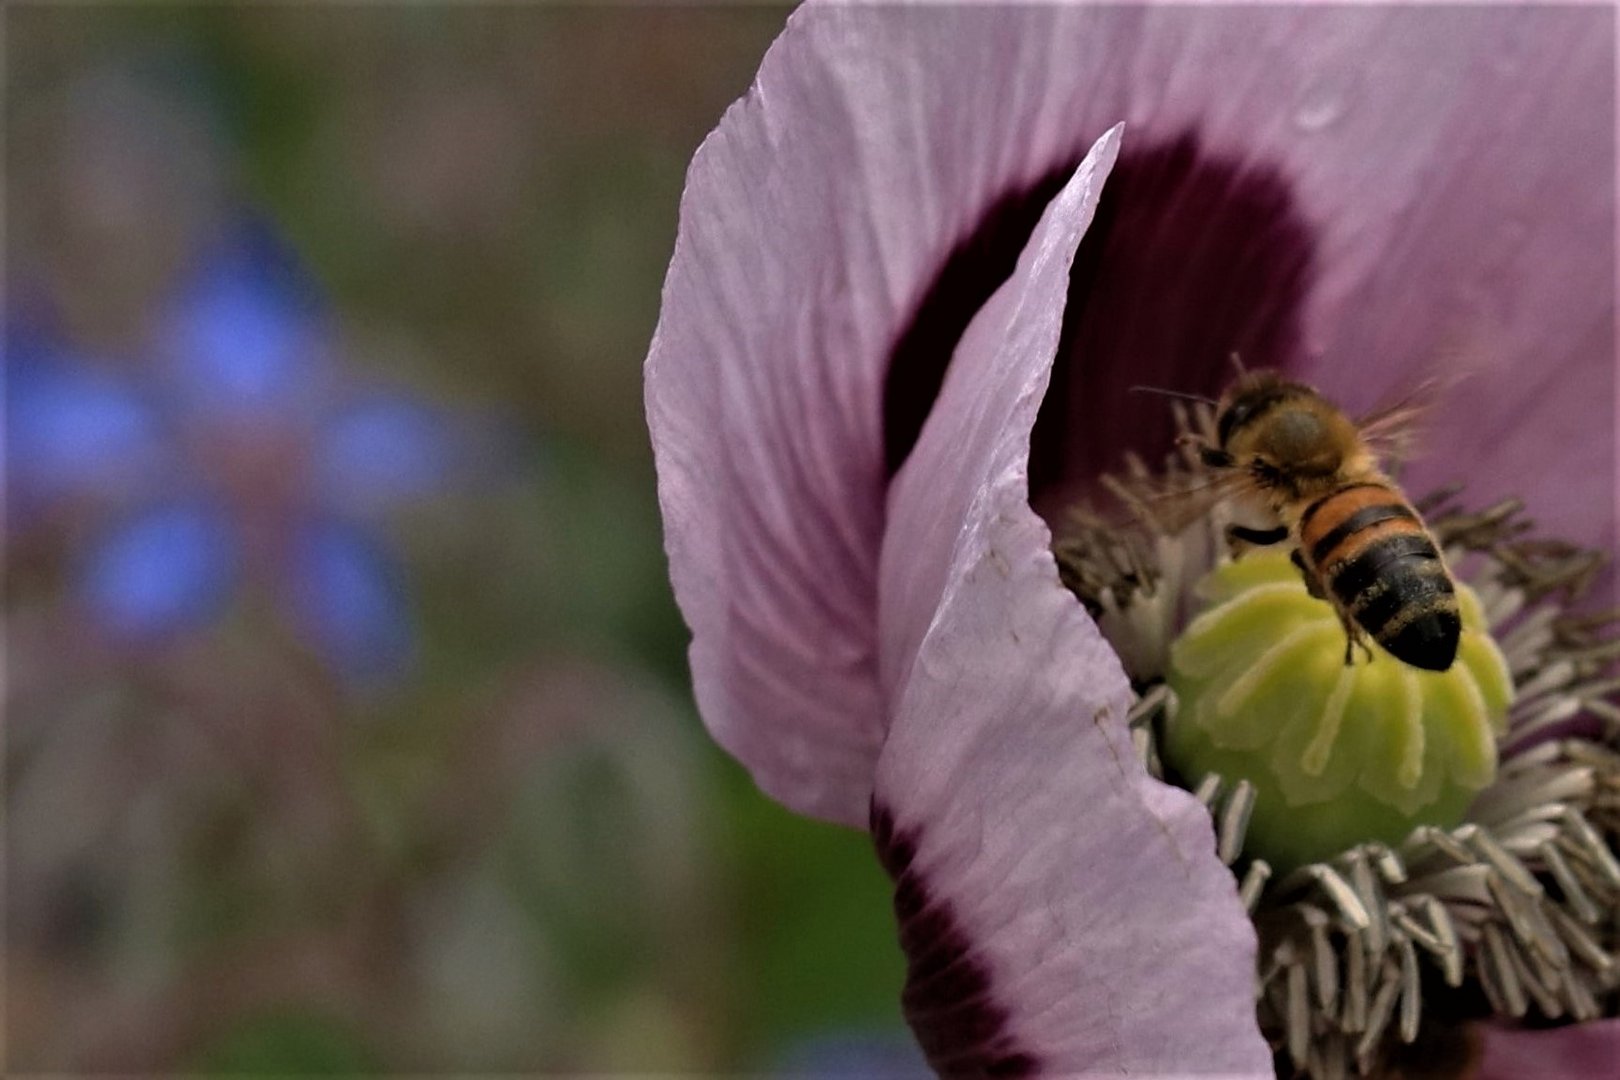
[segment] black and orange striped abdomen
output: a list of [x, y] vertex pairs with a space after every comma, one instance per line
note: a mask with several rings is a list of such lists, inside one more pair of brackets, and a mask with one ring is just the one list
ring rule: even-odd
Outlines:
[[1302, 555], [1328, 593], [1357, 624], [1395, 657], [1416, 667], [1438, 671], [1448, 670], [1455, 658], [1461, 626], [1455, 589], [1439, 552], [1417, 514], [1397, 491], [1383, 485], [1366, 483], [1343, 488], [1313, 503], [1302, 515], [1299, 528]]

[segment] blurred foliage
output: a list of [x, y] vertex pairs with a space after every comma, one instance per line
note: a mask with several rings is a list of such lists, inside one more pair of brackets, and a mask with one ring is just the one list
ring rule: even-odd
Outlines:
[[764, 1068], [829, 1030], [896, 1030], [901, 966], [885, 882], [864, 835], [798, 819], [766, 800], [702, 732], [686, 682], [685, 631], [668, 590], [642, 409], [640, 367], [654, 324], [685, 168], [696, 145], [747, 83], [786, 12], [776, 7], [691, 7], [32, 5], [7, 11], [7, 277], [17, 295], [47, 295], [67, 338], [137, 381], [157, 302], [224, 218], [246, 210], [272, 223], [339, 316], [345, 359], [455, 413], [480, 415], [508, 465], [498, 486], [475, 485], [391, 516], [418, 632], [415, 665], [402, 683], [360, 693], [331, 676], [296, 633], [267, 616], [276, 592], [252, 589], [205, 630], [148, 650], [100, 640], [71, 602], [74, 576], [100, 520], [78, 506], [8, 530], [7, 1064], [27, 1070], [322, 1074], [380, 1071], [695, 1070]]
[[793, 1039], [836, 1026], [900, 1028], [899, 989], [904, 968], [891, 913], [892, 886], [859, 836], [860, 850], [852, 849], [850, 832], [803, 819], [761, 798], [741, 770], [732, 765], [725, 770], [726, 818], [733, 823], [743, 962], [738, 966], [749, 974], [759, 1046], [786, 1045]]
[[350, 1076], [374, 1074], [383, 1070], [379, 1061], [348, 1027], [318, 1015], [288, 1010], [247, 1018], [217, 1039], [189, 1071], [202, 1076], [228, 1076], [246, 1074], [288, 1074], [300, 1076]]

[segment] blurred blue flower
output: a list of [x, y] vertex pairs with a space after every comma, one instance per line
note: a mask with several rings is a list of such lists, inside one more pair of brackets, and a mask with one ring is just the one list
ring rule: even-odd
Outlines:
[[804, 1080], [928, 1080], [935, 1075], [915, 1041], [902, 1032], [859, 1031], [850, 1030], [827, 1032], [795, 1041], [783, 1052], [771, 1072], [772, 1076]]
[[390, 676], [409, 661], [412, 645], [406, 591], [394, 564], [366, 532], [335, 519], [317, 519], [298, 530], [290, 555], [293, 612], [299, 625], [330, 661], [347, 676], [362, 681]]
[[122, 509], [84, 552], [77, 592], [84, 608], [107, 633], [130, 642], [162, 640], [206, 625], [225, 611], [241, 586], [252, 581], [274, 600], [292, 627], [335, 671], [354, 682], [375, 683], [403, 673], [413, 654], [411, 608], [402, 572], [370, 525], [379, 513], [456, 486], [469, 464], [465, 434], [444, 410], [398, 389], [363, 385], [338, 369], [334, 337], [313, 284], [263, 229], [247, 230], [207, 256], [159, 315], [150, 364], [96, 366], [37, 333], [8, 332], [7, 489], [28, 508], [93, 499]]
[[6, 489], [13, 516], [55, 498], [72, 498], [107, 491], [130, 484], [155, 467], [165, 448], [159, 416], [148, 400], [120, 378], [80, 358], [69, 358], [49, 348], [36, 334], [8, 326], [6, 345]]
[[166, 311], [159, 343], [180, 408], [203, 413], [216, 422], [266, 421], [283, 424], [321, 406], [329, 389], [328, 336], [315, 286], [276, 241], [261, 228], [246, 226], [207, 260], [201, 270], [182, 289]]
[[93, 548], [86, 563], [81, 584], [82, 595], [88, 609], [108, 630], [127, 638], [161, 636], [202, 625], [220, 614], [238, 574], [238, 548], [228, 516], [219, 507], [195, 503], [154, 508], [107, 532]]
[[316, 450], [322, 494], [333, 505], [373, 510], [442, 490], [448, 479], [449, 467], [456, 457], [452, 434], [436, 411], [419, 400], [397, 394], [376, 394], [356, 401], [329, 420], [320, 432]]

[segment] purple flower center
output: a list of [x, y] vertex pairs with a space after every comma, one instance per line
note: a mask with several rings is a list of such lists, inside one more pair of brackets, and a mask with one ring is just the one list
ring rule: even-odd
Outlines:
[[[1095, 217], [1075, 259], [1053, 379], [1034, 432], [1030, 469], [1032, 501], [1049, 519], [1104, 471], [1117, 469], [1128, 450], [1156, 460], [1175, 436], [1174, 418], [1162, 398], [1128, 392], [1136, 384], [1214, 396], [1230, 377], [1233, 351], [1250, 367], [1291, 368], [1303, 354], [1302, 314], [1314, 265], [1314, 237], [1294, 200], [1290, 185], [1273, 167], [1214, 154], [1191, 132], [1174, 139], [1123, 151], [1105, 187]], [[975, 313], [1008, 277], [1048, 202], [1072, 173], [1079, 159], [1063, 162], [1035, 181], [992, 202], [973, 229], [951, 249], [895, 343], [884, 391], [886, 465], [891, 476], [904, 463], [937, 394], [952, 353]]]
[[1230, 357], [1235, 351], [1247, 367], [1289, 368], [1303, 358], [1302, 316], [1314, 263], [1313, 236], [1295, 204], [1289, 183], [1269, 165], [1218, 157], [1204, 150], [1195, 134], [1121, 156], [1102, 193], [1095, 218], [1075, 257], [1053, 378], [1033, 433], [1030, 472], [1032, 502], [1049, 517], [1103, 473], [1118, 470], [1128, 450], [1156, 461], [1171, 445], [1177, 428], [1164, 398], [1129, 392], [1133, 384], [1217, 396], [1232, 376]]

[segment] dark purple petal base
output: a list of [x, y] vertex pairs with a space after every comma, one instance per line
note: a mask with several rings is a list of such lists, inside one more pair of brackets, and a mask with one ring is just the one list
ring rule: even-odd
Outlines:
[[931, 1064], [943, 1076], [1021, 1077], [1035, 1074], [1038, 1062], [1031, 1052], [1019, 1046], [1008, 1025], [1008, 1011], [995, 1000], [988, 966], [975, 955], [971, 938], [959, 922], [950, 902], [936, 893], [914, 863], [918, 842], [917, 830], [897, 829], [892, 813], [874, 799], [870, 827], [880, 861], [895, 883], [895, 907], [902, 948], [909, 962], [903, 1007]]

